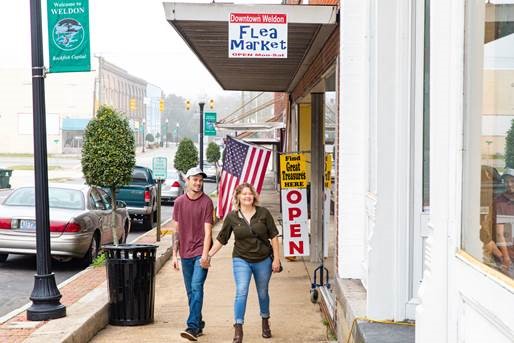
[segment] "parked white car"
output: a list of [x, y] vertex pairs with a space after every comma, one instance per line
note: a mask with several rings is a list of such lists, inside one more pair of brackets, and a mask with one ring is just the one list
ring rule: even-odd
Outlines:
[[167, 177], [161, 187], [161, 203], [167, 203], [165, 202], [173, 203], [177, 197], [184, 193], [185, 183], [183, 178], [181, 174], [176, 170], [167, 170]]
[[[50, 240], [51, 256], [59, 260], [66, 261], [77, 257], [87, 266], [97, 256], [102, 245], [112, 243], [113, 239], [112, 230], [110, 226], [112, 210], [111, 197], [102, 189], [85, 185], [59, 184], [53, 184], [49, 186]], [[34, 186], [17, 188], [6, 198], [0, 206], [0, 263], [5, 262], [10, 254], [17, 254], [32, 255], [36, 254], [35, 192]], [[117, 237], [120, 242], [125, 242], [130, 229], [130, 218], [124, 203], [119, 201], [115, 216], [115, 223]]]

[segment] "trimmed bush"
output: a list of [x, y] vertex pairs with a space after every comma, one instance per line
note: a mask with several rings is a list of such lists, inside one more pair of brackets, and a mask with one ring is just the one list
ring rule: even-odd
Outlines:
[[198, 165], [199, 155], [198, 150], [194, 145], [193, 141], [188, 138], [184, 138], [179, 144], [174, 160], [174, 168], [183, 173], [186, 173], [189, 169]]

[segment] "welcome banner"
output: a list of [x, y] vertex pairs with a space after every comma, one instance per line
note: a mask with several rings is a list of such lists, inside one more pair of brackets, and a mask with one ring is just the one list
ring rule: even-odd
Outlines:
[[49, 54], [50, 73], [71, 72], [85, 72], [91, 70], [90, 53], [89, 14], [88, 0], [75, 1], [73, 0], [54, 0], [47, 2]]

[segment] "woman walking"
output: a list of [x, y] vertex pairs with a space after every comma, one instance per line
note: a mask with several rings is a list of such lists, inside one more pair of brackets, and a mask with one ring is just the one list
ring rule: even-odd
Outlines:
[[252, 275], [255, 281], [262, 320], [262, 337], [271, 338], [271, 331], [269, 322], [270, 312], [270, 302], [268, 287], [272, 272], [281, 272], [281, 266], [279, 252], [278, 231], [269, 210], [263, 207], [257, 206], [257, 193], [251, 184], [244, 183], [235, 188], [234, 199], [234, 211], [228, 214], [213, 246], [209, 251], [208, 260], [218, 252], [222, 246], [226, 245], [233, 232], [235, 240], [232, 256], [233, 260], [233, 274], [236, 286], [236, 291], [234, 305], [234, 326], [235, 330], [233, 343], [241, 343], [243, 338], [243, 327], [249, 286]]

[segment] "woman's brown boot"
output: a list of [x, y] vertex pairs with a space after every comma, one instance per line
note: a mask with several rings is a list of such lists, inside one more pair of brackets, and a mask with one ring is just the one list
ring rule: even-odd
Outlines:
[[243, 339], [243, 331], [242, 324], [234, 324], [234, 328], [235, 330], [234, 334], [233, 343], [242, 343]]
[[269, 322], [269, 318], [262, 318], [262, 337], [265, 338], [270, 338], [272, 337]]

